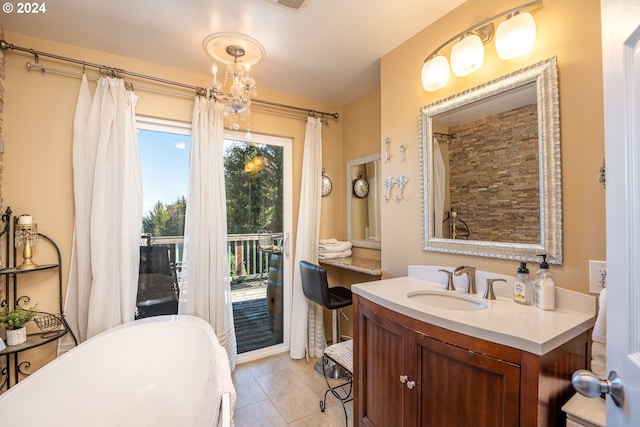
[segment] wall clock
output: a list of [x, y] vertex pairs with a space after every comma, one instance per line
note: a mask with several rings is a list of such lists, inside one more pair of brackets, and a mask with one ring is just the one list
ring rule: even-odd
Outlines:
[[331, 193], [332, 189], [332, 182], [330, 178], [324, 174], [324, 170], [323, 168], [322, 177], [322, 197], [324, 197]]
[[369, 185], [368, 181], [360, 176], [353, 182], [353, 192], [355, 196], [359, 198], [363, 198], [367, 196], [369, 192]]

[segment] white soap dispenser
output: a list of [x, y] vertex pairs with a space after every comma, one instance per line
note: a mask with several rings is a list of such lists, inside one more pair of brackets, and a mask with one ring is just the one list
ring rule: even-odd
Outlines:
[[538, 255], [542, 257], [542, 261], [540, 264], [540, 269], [537, 273], [535, 284], [535, 302], [537, 307], [544, 310], [555, 310], [555, 284], [548, 265], [546, 261], [546, 255]]

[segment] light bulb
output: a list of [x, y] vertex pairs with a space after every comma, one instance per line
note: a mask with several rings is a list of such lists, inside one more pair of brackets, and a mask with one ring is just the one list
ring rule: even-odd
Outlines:
[[455, 75], [459, 77], [465, 76], [480, 68], [482, 66], [484, 59], [484, 48], [481, 40], [479, 36], [474, 34], [469, 34], [462, 39], [452, 47], [451, 54], [451, 67]]
[[498, 26], [496, 33], [495, 43], [498, 56], [504, 60], [510, 59], [527, 53], [532, 49], [535, 43], [536, 35], [536, 27], [535, 22], [531, 14], [526, 12], [517, 14], [508, 18]]
[[450, 68], [446, 57], [439, 55], [428, 60], [423, 64], [421, 76], [422, 84], [425, 91], [434, 91], [446, 85], [450, 76]]

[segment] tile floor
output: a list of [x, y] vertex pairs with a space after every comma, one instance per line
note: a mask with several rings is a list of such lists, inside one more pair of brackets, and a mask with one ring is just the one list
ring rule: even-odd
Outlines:
[[[313, 365], [317, 359], [305, 360], [291, 360], [288, 352], [237, 365], [233, 378], [237, 393], [237, 403], [234, 420], [236, 427], [275, 426], [310, 427], [345, 427], [344, 411], [339, 401], [330, 394], [328, 398], [326, 411], [321, 413], [319, 403], [326, 390], [325, 380], [314, 372]], [[353, 401], [346, 404], [348, 416], [348, 427], [353, 426]]]

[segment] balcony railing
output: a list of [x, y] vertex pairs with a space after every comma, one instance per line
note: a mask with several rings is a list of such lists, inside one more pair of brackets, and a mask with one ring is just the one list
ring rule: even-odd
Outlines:
[[[269, 260], [274, 248], [281, 248], [283, 233], [275, 233], [260, 232], [248, 234], [227, 234], [227, 253], [230, 264], [229, 269], [231, 280], [235, 282], [266, 279], [269, 271]], [[170, 252], [170, 263], [176, 266], [179, 277], [183, 248], [183, 236], [158, 236], [142, 235], [141, 245], [148, 246], [162, 245], [169, 246]]]

